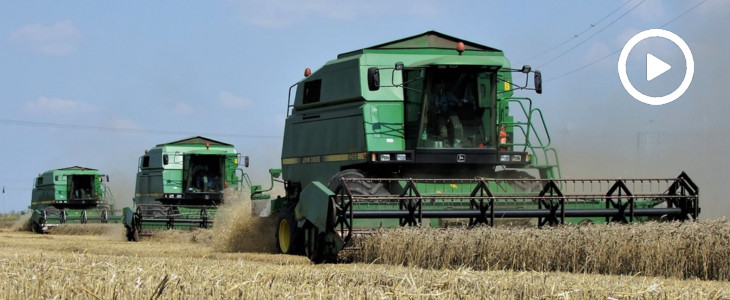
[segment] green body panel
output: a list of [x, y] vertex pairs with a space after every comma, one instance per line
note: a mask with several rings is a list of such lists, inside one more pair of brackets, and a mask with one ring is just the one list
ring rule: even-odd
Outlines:
[[50, 206], [60, 209], [73, 207], [76, 208], [94, 208], [99, 204], [104, 204], [113, 208], [113, 203], [107, 203], [104, 197], [108, 193], [108, 189], [103, 182], [104, 177], [98, 170], [76, 166], [67, 168], [51, 170], [45, 172], [39, 175], [35, 180], [32, 195], [30, 209], [43, 209]]
[[326, 212], [329, 201], [329, 196], [334, 195], [326, 186], [319, 182], [314, 182], [307, 186], [302, 192], [299, 204], [296, 206], [295, 217], [298, 220], [302, 220], [306, 219], [316, 226], [318, 228], [326, 228], [327, 218], [327, 214], [322, 214], [323, 209]]
[[[223, 143], [201, 137], [196, 137], [158, 145], [145, 153], [139, 160], [139, 170], [137, 177], [134, 201], [135, 204], [145, 204], [168, 201], [165, 195], [173, 195], [170, 201], [185, 200], [186, 192], [190, 192], [193, 185], [198, 183], [192, 180], [190, 161], [193, 157], [203, 158], [216, 164], [216, 160], [220, 160], [224, 165], [216, 180], [211, 180], [215, 193], [221, 194], [226, 185], [233, 188], [239, 188], [239, 179], [236, 173], [239, 168], [239, 155], [233, 145]], [[189, 203], [200, 205], [211, 205], [208, 201], [202, 200], [198, 203]]]
[[35, 179], [29, 208], [33, 211], [29, 221], [33, 226], [33, 230], [44, 233], [48, 227], [55, 226], [62, 223], [111, 222], [120, 222], [121, 218], [116, 212], [113, 198], [110, 190], [105, 183], [109, 178], [96, 169], [76, 166], [72, 167], [50, 170], [41, 174]]
[[[556, 151], [550, 144], [549, 132], [539, 109], [533, 106], [530, 98], [513, 98], [513, 92], [524, 79], [519, 77], [513, 84], [511, 64], [501, 50], [430, 31], [423, 34], [342, 54], [299, 82], [289, 101], [282, 151], [282, 169], [288, 197], [272, 200], [272, 211], [288, 208], [293, 202], [300, 217], [308, 220], [320, 231], [328, 230], [323, 222], [330, 217], [329, 198], [339, 180], [335, 175], [356, 173], [365, 178], [475, 179], [469, 184], [418, 184], [418, 190], [422, 195], [467, 195], [477, 186], [476, 178], [527, 179], [558, 179], [560, 174]], [[519, 191], [502, 180], [502, 185], [490, 183], [489, 189], [496, 194], [521, 200], [496, 202], [495, 209], [537, 209], [537, 203], [532, 200], [541, 190]], [[424, 205], [424, 210], [470, 210], [468, 199], [447, 199], [437, 197]], [[399, 210], [396, 195], [391, 202], [354, 202], [352, 210]], [[353, 221], [355, 227], [398, 226], [398, 220], [358, 219]], [[603, 208], [606, 202], [584, 200], [566, 203], [565, 209]], [[399, 195], [403, 184], [399, 187], [391, 186], [382, 191], [369, 191], [375, 194]], [[444, 226], [444, 220], [432, 219], [423, 222], [432, 226]], [[657, 203], [650, 201], [636, 201], [637, 207], [650, 207]], [[379, 83], [373, 85], [369, 74], [378, 74]], [[464, 43], [464, 53], [456, 50], [457, 43]], [[499, 138], [506, 133], [506, 142]]]
[[139, 159], [135, 196], [133, 200], [135, 207], [124, 209], [124, 224], [127, 229], [128, 239], [135, 240], [138, 233], [143, 231], [165, 229], [177, 229], [210, 228], [218, 208], [222, 202], [225, 189], [241, 190], [246, 185], [255, 200], [264, 200], [270, 197], [260, 185], [252, 185], [248, 176], [239, 165], [247, 166], [248, 158], [242, 158], [233, 145], [199, 136], [157, 145], [148, 151]]
[[[372, 92], [368, 86], [368, 68], [377, 67], [386, 70], [393, 67], [396, 62], [401, 62], [407, 67], [463, 66], [467, 67], [484, 66], [506, 69], [511, 65], [502, 51], [465, 41], [467, 51], [460, 55], [455, 51], [455, 42], [437, 33], [414, 38], [403, 40], [342, 54], [335, 60], [329, 62], [298, 84], [286, 123], [282, 153], [282, 161], [284, 180], [302, 183], [302, 188], [312, 181], [328, 182], [331, 176], [349, 166], [356, 166], [367, 163], [367, 155], [374, 151], [399, 151], [414, 150], [407, 148], [404, 124], [404, 88], [388, 86], [404, 82], [400, 72], [380, 71], [381, 88]], [[494, 143], [497, 128], [496, 124], [509, 117], [507, 107], [500, 107], [502, 113], [497, 116], [495, 104], [486, 100], [482, 105], [489, 111], [482, 120], [485, 124], [485, 134], [490, 143]], [[511, 97], [511, 91], [505, 92], [505, 84], [496, 84], [494, 97], [501, 99]], [[499, 81], [511, 81], [511, 72], [495, 73]]]
[[405, 142], [403, 134], [403, 118], [404, 116], [403, 105], [399, 103], [368, 103], [363, 106], [364, 125], [365, 133], [366, 145], [368, 145], [368, 149], [376, 149], [379, 151], [400, 151], [405, 149]]

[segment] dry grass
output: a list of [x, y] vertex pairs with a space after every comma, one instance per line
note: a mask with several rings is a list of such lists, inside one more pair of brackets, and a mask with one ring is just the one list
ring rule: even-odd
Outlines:
[[696, 278], [710, 280], [730, 280], [730, 221], [704, 221], [680, 223], [653, 223], [626, 225], [609, 225], [571, 226], [541, 229], [527, 228], [485, 227], [471, 230], [455, 229], [403, 228], [382, 230], [361, 240], [362, 251], [355, 252], [355, 261], [422, 267], [436, 269], [467, 267], [480, 270], [557, 271], [565, 272], [659, 276], [679, 278]]
[[295, 256], [245, 253], [221, 253], [197, 243], [168, 243], [144, 241], [136, 243], [103, 239], [99, 236], [38, 235], [27, 232], [0, 232], [0, 299], [47, 298], [65, 299], [162, 298], [334, 298], [466, 298], [511, 299], [540, 298], [587, 299], [591, 298], [652, 299], [680, 298], [685, 299], [725, 299], [730, 297], [730, 283], [692, 280], [688, 281], [637, 276], [588, 275], [544, 272], [478, 271], [467, 268], [433, 270], [411, 267], [363, 264], [333, 265], [311, 265], [307, 259]]
[[124, 227], [118, 223], [109, 223], [105, 224], [97, 223], [90, 223], [86, 224], [61, 224], [55, 227], [49, 228], [48, 232], [51, 234], [70, 235], [94, 235], [105, 236], [111, 239], [120, 239], [118, 240], [126, 239], [125, 235], [126, 233]]

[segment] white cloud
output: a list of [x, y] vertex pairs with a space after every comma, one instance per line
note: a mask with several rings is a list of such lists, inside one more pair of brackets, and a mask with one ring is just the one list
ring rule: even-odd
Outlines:
[[180, 115], [188, 115], [192, 113], [193, 112], [193, 108], [188, 104], [183, 102], [177, 102], [173, 108], [173, 113]]
[[29, 101], [25, 103], [26, 110], [33, 112], [41, 112], [45, 113], [49, 112], [56, 113], [66, 113], [81, 112], [86, 111], [90, 108], [87, 104], [78, 101], [59, 98], [53, 97], [48, 97], [42, 96], [37, 99], [33, 101]]
[[636, 16], [643, 20], [648, 20], [657, 22], [666, 19], [667, 15], [665, 5], [662, 0], [652, 0], [645, 3], [641, 2], [641, 4], [630, 4], [629, 7], [633, 7], [634, 5], [638, 5], [634, 11], [635, 15]]
[[261, 27], [276, 28], [287, 27], [305, 22], [309, 20], [322, 18], [333, 20], [352, 20], [365, 17], [391, 15], [395, 14], [400, 15], [430, 16], [445, 12], [447, 9], [434, 1], [422, 1], [417, 5], [387, 1], [348, 1], [326, 0], [296, 1], [274, 0], [228, 0], [232, 4], [238, 7], [243, 21]]
[[40, 24], [33, 24], [24, 26], [17, 29], [10, 33], [8, 40], [16, 46], [26, 51], [43, 54], [52, 55], [67, 55], [73, 53], [84, 37], [82, 35], [70, 21], [63, 21], [47, 26]]
[[[610, 54], [613, 51], [602, 41], [598, 41], [591, 44], [589, 49], [587, 50], [582, 59], [581, 65], [586, 64], [592, 63]], [[599, 62], [599, 66], [608, 67], [615, 67], [615, 62], [610, 59], [604, 59]]]
[[251, 101], [227, 91], [224, 91], [219, 93], [219, 103], [226, 107], [231, 108], [238, 109], [247, 107], [251, 102]]
[[106, 120], [106, 125], [109, 127], [120, 130], [125, 130], [140, 131], [145, 130], [145, 128], [131, 120], [118, 117], [112, 117]]

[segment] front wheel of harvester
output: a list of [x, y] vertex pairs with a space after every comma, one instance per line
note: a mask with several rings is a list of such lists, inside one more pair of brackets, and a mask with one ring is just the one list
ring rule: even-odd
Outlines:
[[297, 223], [291, 210], [287, 209], [283, 209], [280, 213], [276, 224], [275, 239], [277, 247], [280, 253], [291, 254], [301, 254], [301, 249], [300, 240], [297, 236], [298, 231], [297, 228]]
[[126, 232], [126, 236], [127, 240], [131, 242], [134, 241], [134, 233], [132, 228], [128, 226], [125, 225]]
[[337, 255], [327, 249], [332, 244], [328, 244], [325, 238], [326, 234], [321, 233], [314, 225], [307, 221], [302, 229], [304, 254], [315, 264], [326, 263], [333, 263], [337, 262]]
[[136, 212], [133, 216], [131, 226], [125, 226], [127, 230], [127, 237], [128, 241], [134, 242], [138, 242], [139, 240], [139, 229], [141, 224], [140, 217]]
[[30, 224], [32, 232], [40, 234], [44, 233], [42, 229], [42, 226], [38, 223], [34, 221]]

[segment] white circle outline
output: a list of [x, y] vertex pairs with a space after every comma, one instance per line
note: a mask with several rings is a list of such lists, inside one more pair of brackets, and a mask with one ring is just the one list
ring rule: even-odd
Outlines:
[[[694, 72], [694, 60], [689, 46], [677, 35], [669, 31], [661, 29], [650, 29], [641, 32], [632, 37], [625, 45], [620, 55], [618, 62], [618, 72], [622, 85], [631, 96], [637, 100], [650, 105], [662, 105], [673, 101], [680, 97], [688, 88], [692, 80]], [[626, 64], [629, 52], [640, 42], [650, 37], [661, 37], [669, 40], [678, 46], [684, 55], [686, 63], [686, 69], [684, 79], [678, 88], [668, 95], [657, 97], [648, 96], [638, 91], [631, 83], [628, 78], [626, 71]]]

